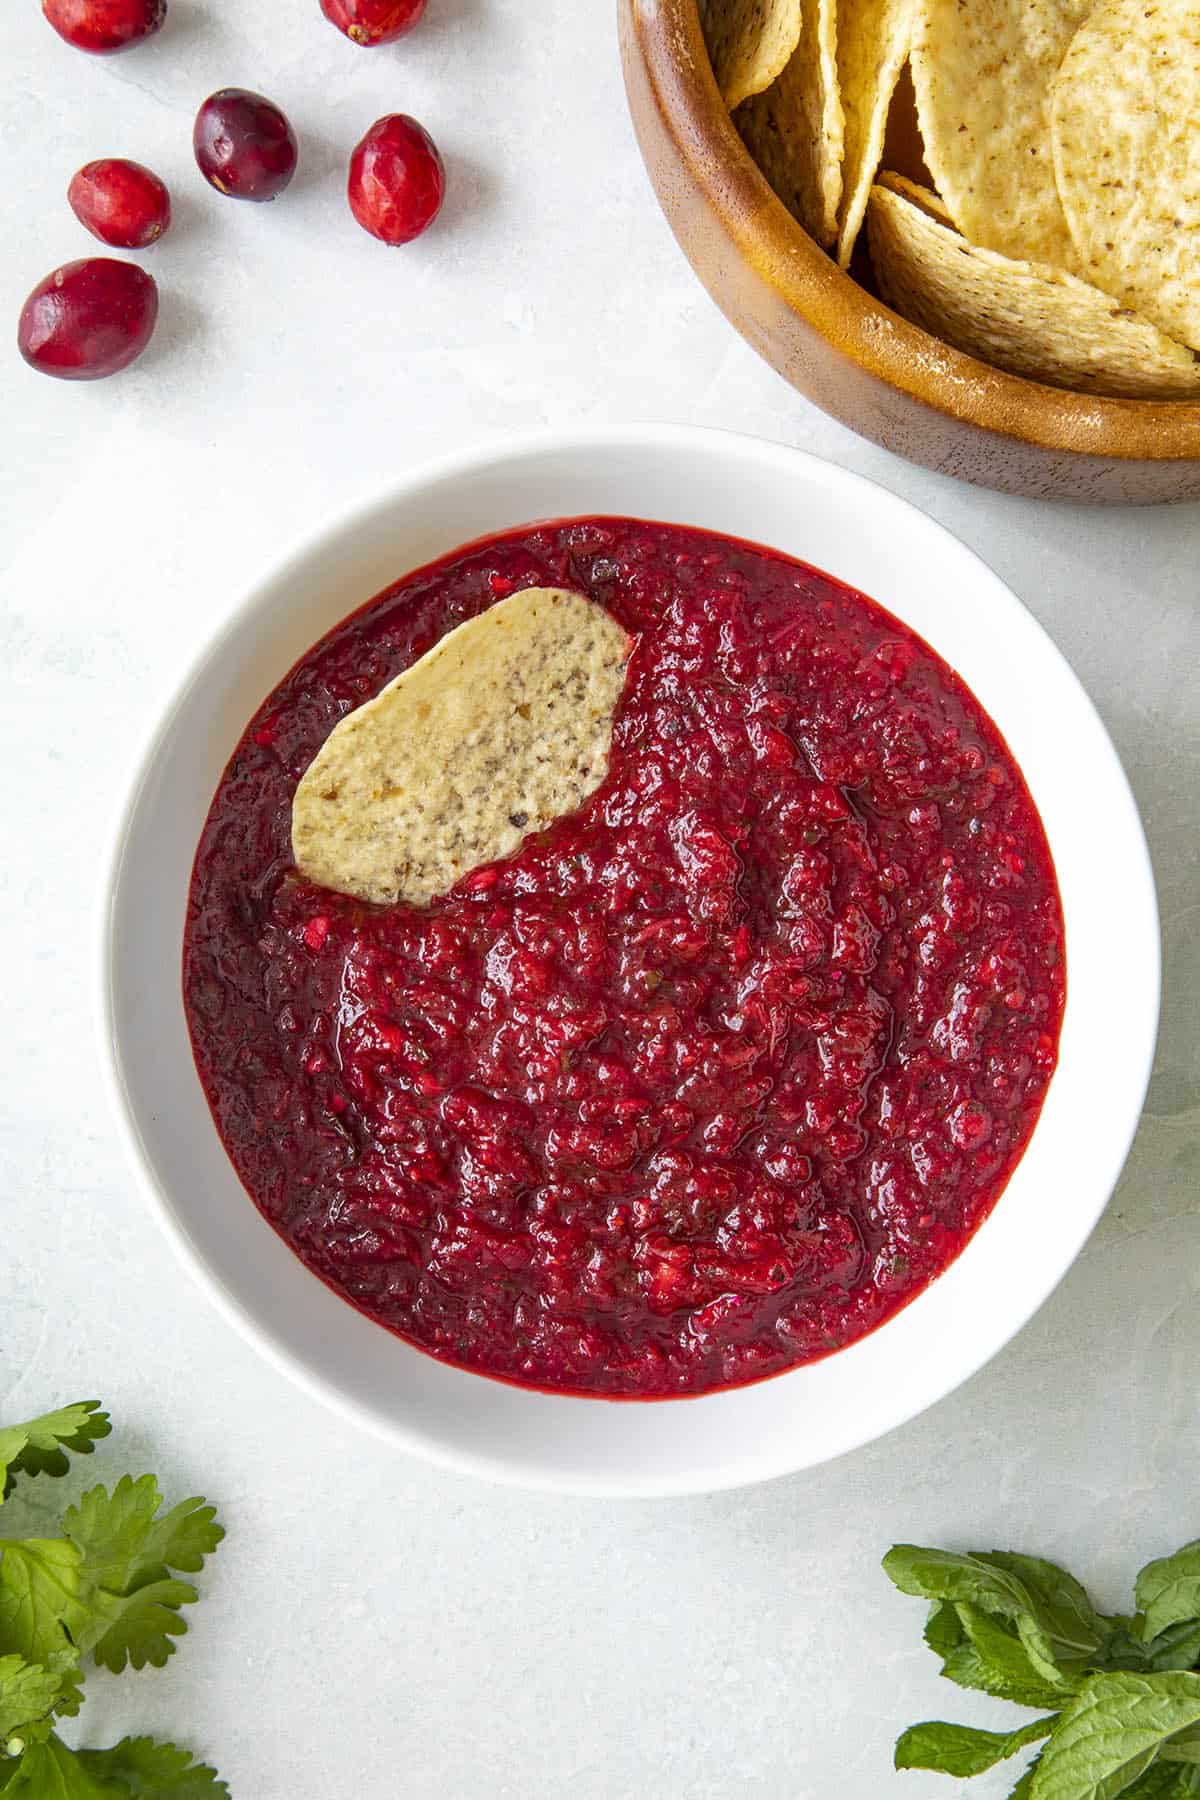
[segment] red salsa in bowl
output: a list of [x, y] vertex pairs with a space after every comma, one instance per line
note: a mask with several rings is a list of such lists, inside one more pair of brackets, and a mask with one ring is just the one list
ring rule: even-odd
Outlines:
[[[192, 876], [184, 950], [184, 997], [197, 1066], [225, 1147], [256, 1206], [307, 1265], [355, 1306], [420, 1348], [467, 1369], [547, 1389], [610, 1397], [667, 1398], [743, 1383], [822, 1357], [877, 1327], [952, 1262], [998, 1199], [1034, 1128], [1055, 1064], [1065, 991], [1063, 920], [1051, 857], [1035, 806], [1001, 735], [963, 683], [929, 647], [872, 601], [818, 570], [757, 546], [678, 526], [602, 517], [524, 529], [467, 547], [403, 579], [323, 637], [262, 704], [225, 771], [204, 828]], [[608, 608], [636, 640], [603, 785], [583, 807], [424, 908], [373, 906], [301, 880], [291, 858], [291, 805], [297, 783], [335, 725], [464, 620], [528, 585], [572, 588]]]

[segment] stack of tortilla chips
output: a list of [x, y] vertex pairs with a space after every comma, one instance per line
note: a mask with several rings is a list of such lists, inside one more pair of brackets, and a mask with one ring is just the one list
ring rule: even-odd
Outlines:
[[743, 139], [776, 194], [813, 238], [849, 269], [865, 219], [871, 260], [853, 263], [897, 312], [954, 347], [1010, 371], [1060, 387], [1119, 396], [1196, 397], [1200, 385], [1200, 0], [801, 0], [699, 0], [715, 77]]

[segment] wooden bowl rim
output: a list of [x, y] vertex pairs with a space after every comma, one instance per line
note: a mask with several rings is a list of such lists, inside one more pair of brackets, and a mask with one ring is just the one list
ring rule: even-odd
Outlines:
[[841, 269], [802, 228], [776, 196], [745, 147], [720, 96], [704, 44], [697, 0], [620, 0], [664, 126], [694, 180], [742, 256], [788, 308], [802, 317], [839, 353], [884, 384], [951, 418], [1047, 449], [1114, 459], [1164, 462], [1200, 458], [1200, 401], [1131, 399], [1075, 393], [1001, 371], [951, 347], [901, 317]]

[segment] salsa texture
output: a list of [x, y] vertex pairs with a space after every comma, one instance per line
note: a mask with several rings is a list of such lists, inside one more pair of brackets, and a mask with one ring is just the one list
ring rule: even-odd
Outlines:
[[[184, 943], [184, 995], [197, 1066], [228, 1154], [255, 1204], [310, 1269], [362, 1311], [437, 1358], [533, 1386], [595, 1395], [662, 1398], [744, 1383], [826, 1355], [877, 1327], [949, 1265], [997, 1201], [1033, 1129], [1054, 1067], [1065, 992], [1064, 925], [1048, 844], [1029, 792], [997, 729], [947, 664], [874, 602], [814, 569], [759, 547], [681, 527], [600, 517], [529, 529], [470, 546], [403, 579], [321, 639], [261, 706], [223, 775], [197, 850]], [[372, 906], [301, 881], [291, 861], [290, 809], [297, 782], [335, 724], [466, 618], [529, 584], [577, 589], [608, 608], [636, 639], [604, 784], [583, 807], [424, 908]]]

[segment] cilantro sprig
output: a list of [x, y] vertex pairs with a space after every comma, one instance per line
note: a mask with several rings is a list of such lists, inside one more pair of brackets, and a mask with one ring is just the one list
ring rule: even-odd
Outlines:
[[[198, 1599], [197, 1588], [183, 1576], [197, 1575], [224, 1535], [213, 1508], [200, 1498], [187, 1499], [165, 1513], [156, 1479], [150, 1474], [88, 1489], [63, 1515], [61, 1535], [44, 1538], [8, 1537], [0, 1513], [0, 1796], [8, 1800], [228, 1800], [228, 1789], [212, 1768], [196, 1762], [186, 1751], [143, 1737], [126, 1739], [106, 1750], [72, 1750], [58, 1737], [55, 1725], [80, 1711], [85, 1668], [89, 1661], [115, 1672], [165, 1664], [188, 1627], [181, 1610]], [[112, 1427], [97, 1401], [86, 1401], [0, 1431], [0, 1501], [8, 1499], [19, 1477], [66, 1475], [72, 1455], [88, 1455]]]
[[956, 1553], [900, 1544], [884, 1557], [884, 1570], [901, 1592], [930, 1601], [924, 1639], [941, 1661], [941, 1674], [958, 1685], [1037, 1710], [1043, 1716], [1009, 1731], [987, 1731], [941, 1721], [922, 1722], [903, 1733], [896, 1744], [895, 1766], [970, 1778], [1038, 1744], [1040, 1748], [1010, 1791], [1015, 1800], [1200, 1800], [1200, 1540], [1144, 1568], [1137, 1577], [1133, 1615], [1101, 1615], [1076, 1579], [1050, 1562], [1010, 1553]]

